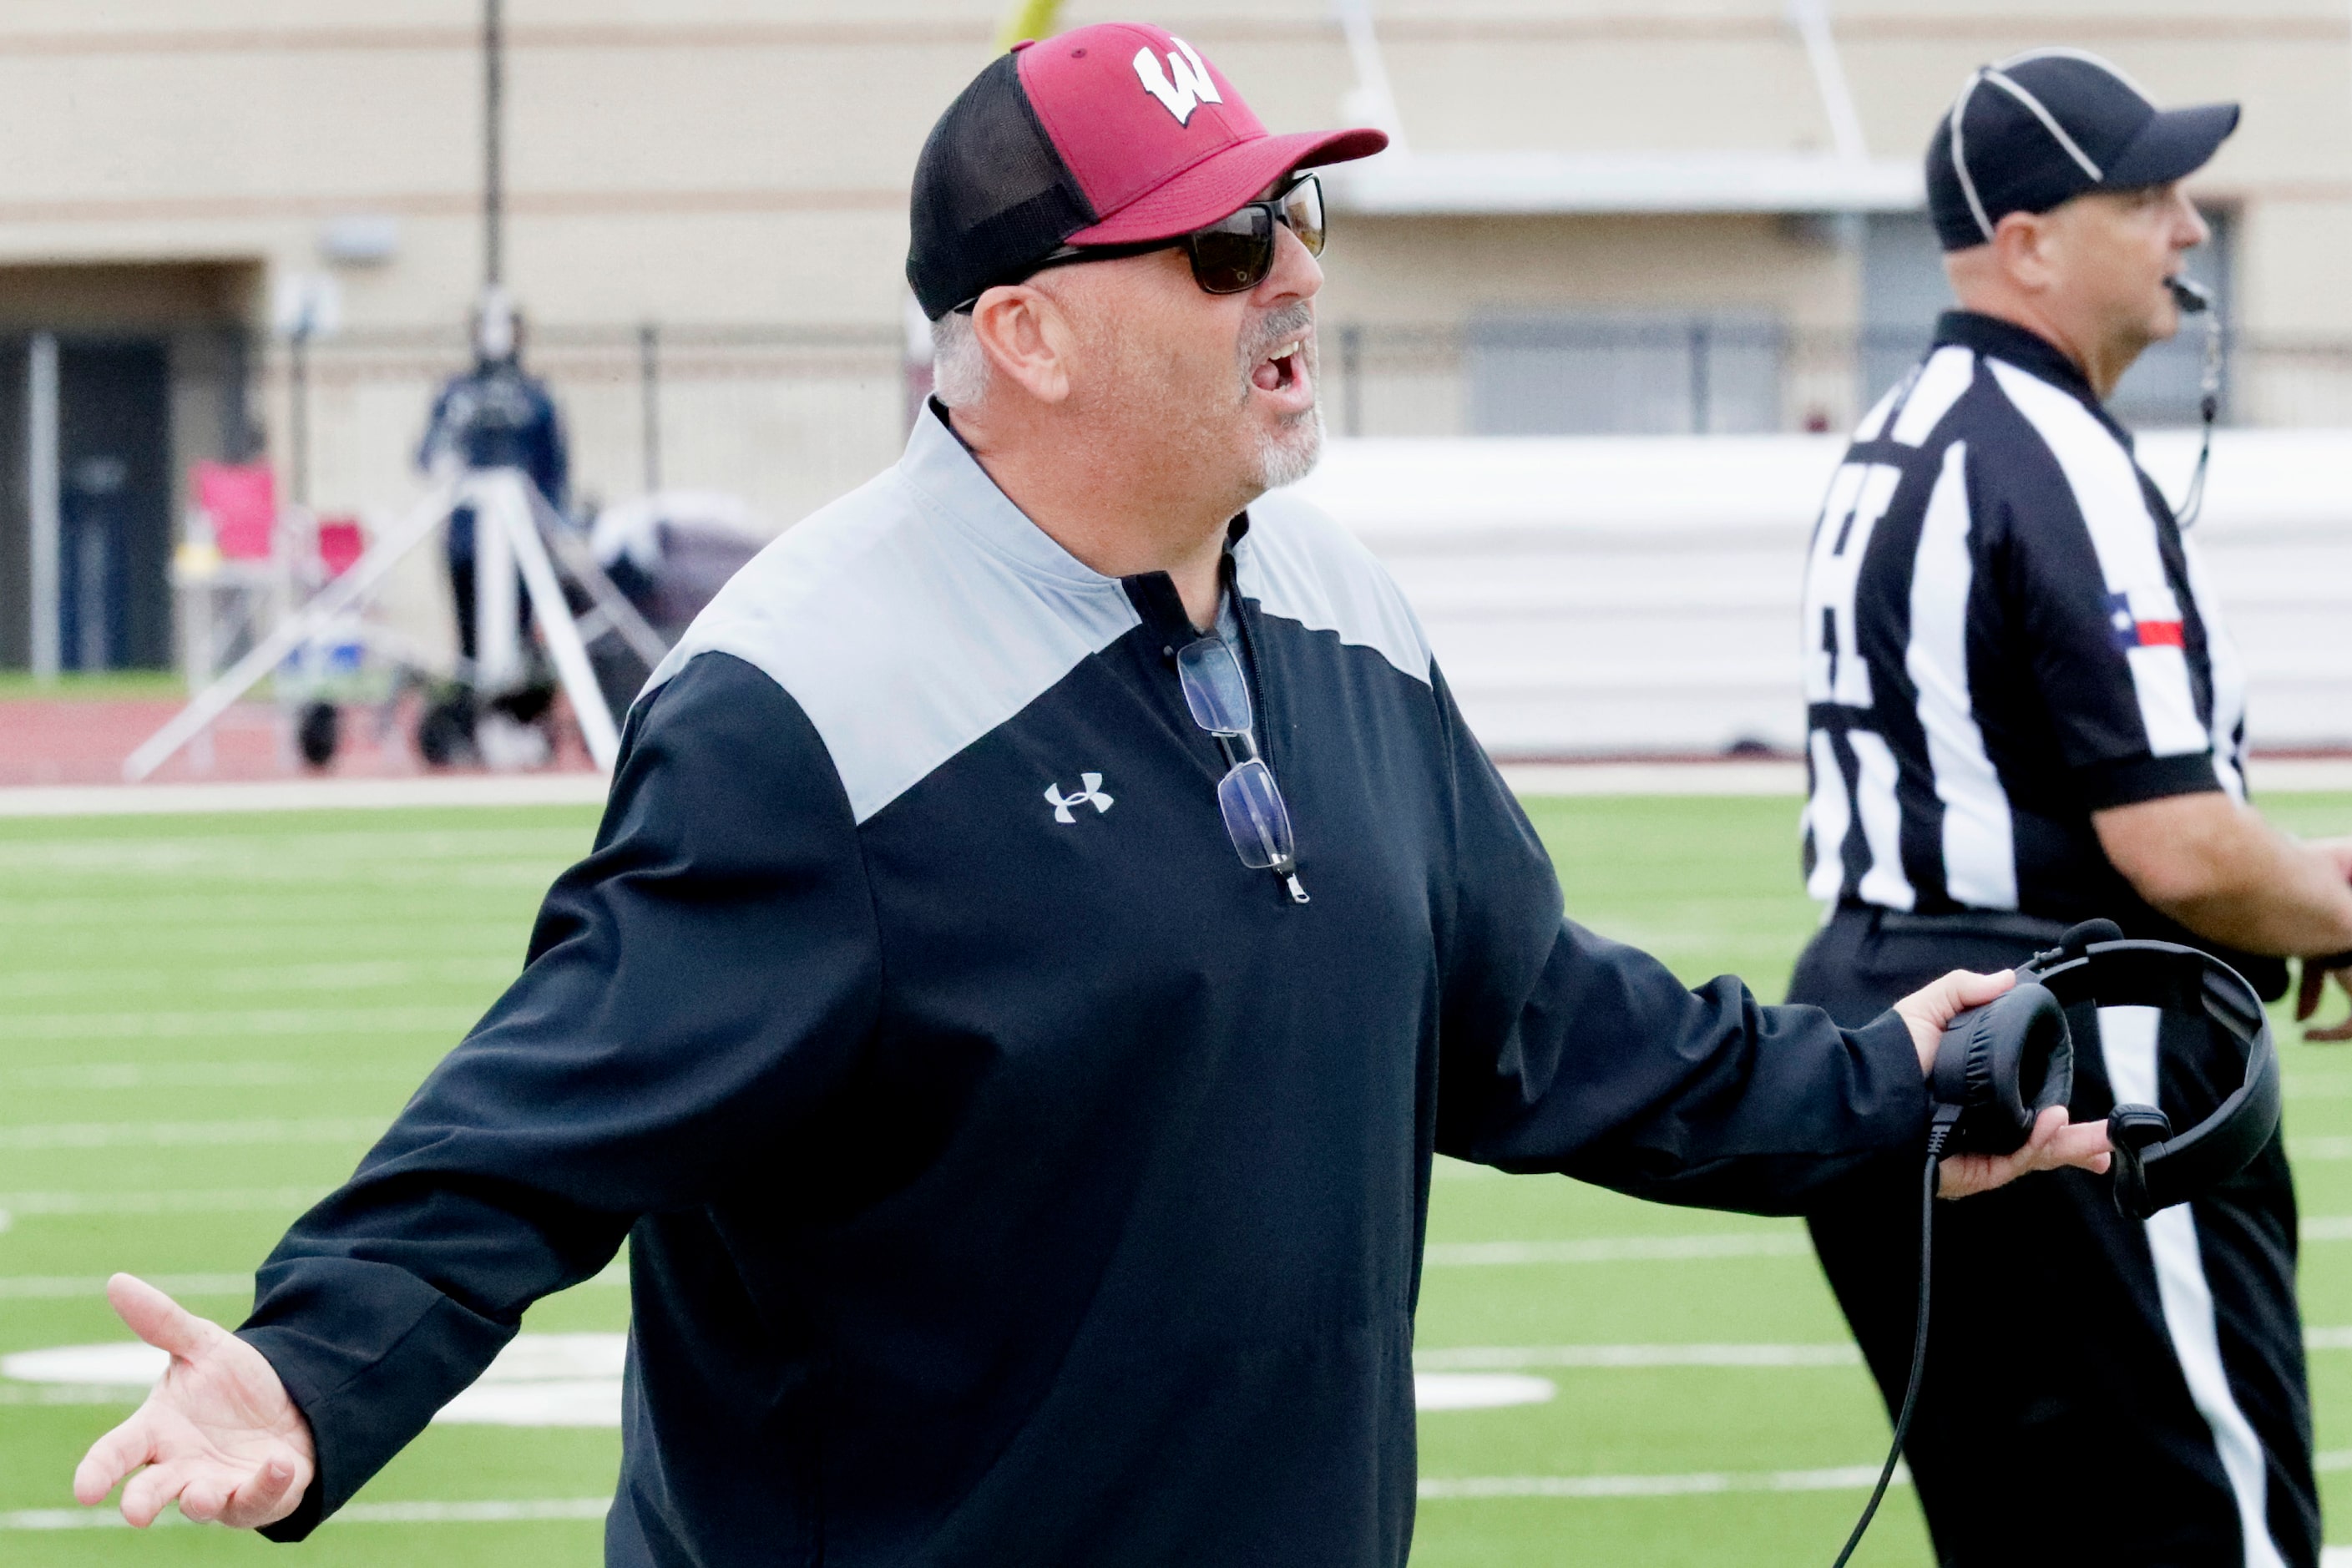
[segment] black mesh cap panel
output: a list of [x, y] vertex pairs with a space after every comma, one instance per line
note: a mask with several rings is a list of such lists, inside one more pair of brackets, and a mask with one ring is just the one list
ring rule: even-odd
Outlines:
[[908, 279], [927, 316], [934, 321], [993, 283], [1021, 274], [1097, 217], [1038, 120], [1019, 83], [1014, 54], [992, 61], [954, 100], [935, 125], [919, 158], [912, 191]]

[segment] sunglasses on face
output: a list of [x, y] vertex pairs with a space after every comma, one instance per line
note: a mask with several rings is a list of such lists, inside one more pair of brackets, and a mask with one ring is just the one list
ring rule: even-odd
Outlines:
[[[1141, 255], [1180, 247], [1186, 250], [1195, 282], [1204, 291], [1214, 296], [1246, 292], [1260, 285], [1271, 272], [1277, 251], [1276, 224], [1290, 228], [1312, 257], [1323, 253], [1327, 234], [1322, 195], [1317, 176], [1307, 174], [1271, 198], [1249, 203], [1214, 223], [1177, 237], [1113, 246], [1065, 246], [1044, 258], [1027, 275], [1056, 267]], [[977, 296], [955, 308], [968, 313], [977, 301]]]

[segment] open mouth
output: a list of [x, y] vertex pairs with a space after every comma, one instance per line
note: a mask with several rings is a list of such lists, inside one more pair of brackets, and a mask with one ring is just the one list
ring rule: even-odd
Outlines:
[[1289, 342], [1256, 363], [1251, 376], [1252, 384], [1261, 391], [1276, 393], [1292, 389], [1304, 379], [1305, 368], [1302, 354], [1306, 340], [1300, 339]]

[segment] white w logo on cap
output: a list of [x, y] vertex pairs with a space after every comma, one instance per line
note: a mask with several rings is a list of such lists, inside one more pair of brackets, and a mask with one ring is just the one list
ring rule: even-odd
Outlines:
[[1143, 87], [1167, 109], [1181, 125], [1188, 125], [1190, 117], [1201, 102], [1222, 104], [1222, 98], [1202, 57], [1191, 46], [1171, 35], [1175, 48], [1168, 54], [1165, 71], [1158, 56], [1149, 47], [1137, 51], [1133, 65]]

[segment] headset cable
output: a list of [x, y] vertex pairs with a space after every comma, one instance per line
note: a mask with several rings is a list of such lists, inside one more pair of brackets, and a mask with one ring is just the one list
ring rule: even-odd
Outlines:
[[1832, 1568], [1845, 1568], [1864, 1537], [1887, 1489], [1901, 1456], [1922, 1384], [1928, 1331], [1934, 1212], [1942, 1152], [1959, 1107], [1938, 1108], [1938, 1116], [1930, 1130], [1922, 1191], [1919, 1282], [1914, 1343], [1907, 1384], [1895, 1427], [1892, 1444], [1873, 1493]]

